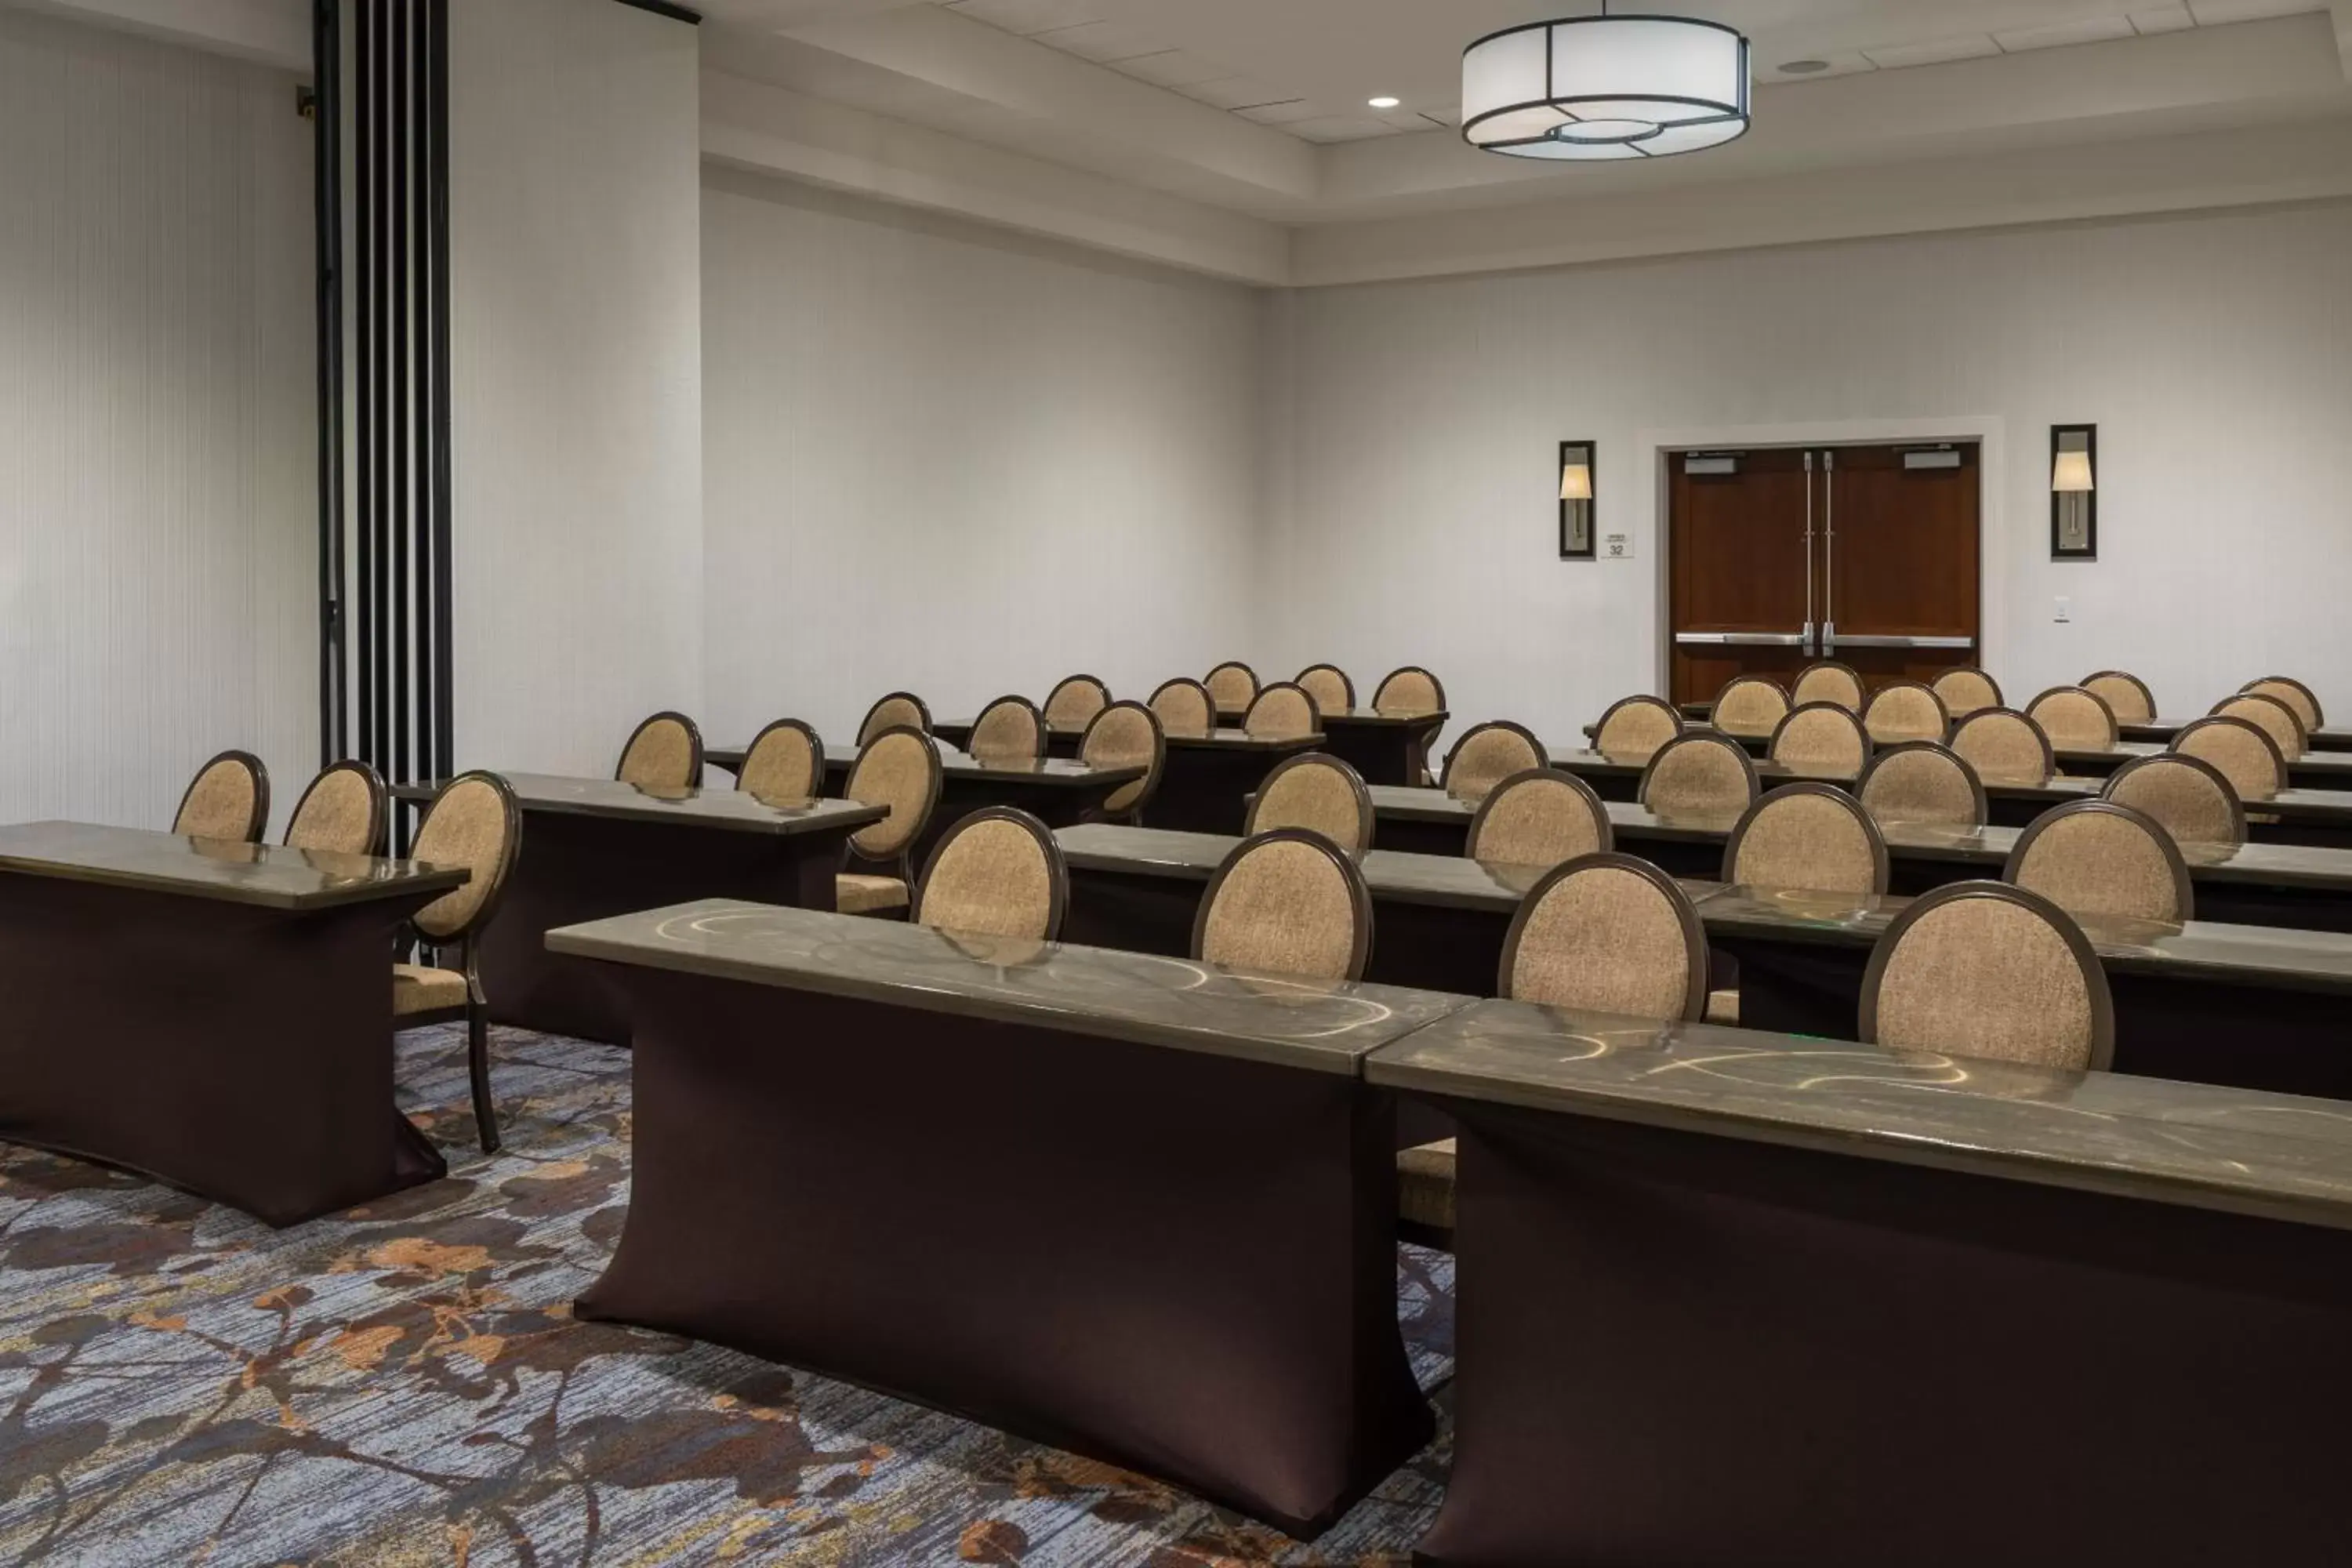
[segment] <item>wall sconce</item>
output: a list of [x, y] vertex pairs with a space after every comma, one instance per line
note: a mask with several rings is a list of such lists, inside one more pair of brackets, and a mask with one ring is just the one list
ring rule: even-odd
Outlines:
[[1597, 558], [1593, 522], [1595, 443], [1589, 441], [1564, 441], [1559, 447], [1560, 503], [1559, 553], [1563, 560], [1591, 560]]
[[2052, 559], [2095, 560], [2097, 552], [2097, 501], [2095, 483], [2096, 426], [2053, 426], [2052, 430]]

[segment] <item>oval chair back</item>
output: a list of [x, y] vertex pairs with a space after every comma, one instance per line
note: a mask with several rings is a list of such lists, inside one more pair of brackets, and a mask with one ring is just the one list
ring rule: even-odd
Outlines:
[[1505, 778], [1528, 770], [1548, 767], [1549, 761], [1544, 748], [1526, 728], [1509, 721], [1493, 721], [1472, 727], [1458, 739], [1443, 766], [1443, 786], [1449, 797], [1473, 803], [1479, 801]]
[[1434, 675], [1421, 667], [1407, 666], [1397, 668], [1385, 676], [1375, 691], [1373, 705], [1376, 711], [1413, 716], [1435, 714], [1446, 710], [1447, 705], [1443, 685]]
[[1941, 672], [1930, 685], [1944, 703], [1948, 713], [1956, 720], [1980, 709], [2002, 707], [2004, 700], [1998, 683], [1983, 669], [1973, 667], [1959, 667]]
[[2148, 721], [2156, 716], [2156, 703], [2151, 690], [2139, 678], [2126, 671], [2106, 669], [2086, 677], [2081, 683], [2082, 689], [2088, 690], [2106, 703], [2119, 723]]
[[477, 772], [462, 775], [443, 787], [425, 810], [410, 852], [412, 858], [441, 865], [465, 865], [469, 881], [410, 916], [409, 923], [425, 948], [460, 948], [459, 966], [455, 972], [394, 964], [393, 980], [394, 1015], [404, 1026], [461, 1015], [467, 1024], [469, 1079], [479, 1142], [485, 1152], [497, 1152], [499, 1141], [489, 1076], [488, 1002], [478, 972], [479, 932], [496, 914], [521, 851], [522, 815], [508, 783], [497, 774]]
[[1956, 724], [1949, 743], [1953, 752], [1969, 764], [1982, 781], [2038, 787], [2047, 783], [2056, 769], [2051, 739], [2031, 717], [2006, 708], [1979, 710]]
[[1841, 705], [1825, 701], [1805, 703], [1792, 710], [1776, 729], [1767, 752], [1772, 760], [1790, 769], [1845, 779], [1857, 778], [1866, 767], [1873, 751], [1872, 741], [1856, 712]]
[[2282, 699], [2265, 694], [2245, 693], [2226, 700], [2212, 710], [2212, 715], [2237, 718], [2251, 722], [2269, 735], [2280, 752], [2283, 761], [2291, 763], [2309, 749], [2306, 728], [2294, 709]]
[[1906, 824], [1978, 828], [1989, 820], [1989, 800], [1974, 767], [1947, 746], [1927, 742], [1904, 742], [1878, 751], [1862, 777], [1856, 795], [1879, 825]]
[[1361, 876], [1352, 859], [1321, 835], [1306, 829], [1278, 829], [1244, 839], [1220, 865], [1202, 900], [1194, 927], [1192, 957], [1221, 968], [1328, 981], [1359, 981], [1369, 958], [1372, 935], [1371, 904]]
[[378, 855], [383, 845], [389, 813], [388, 792], [373, 767], [354, 758], [333, 763], [315, 776], [297, 804], [285, 836], [286, 846], [299, 849], [359, 855]]
[[1242, 726], [1247, 734], [1261, 739], [1299, 739], [1318, 733], [1320, 717], [1311, 695], [1294, 683], [1279, 682], [1263, 688], [1249, 706]]
[[1097, 677], [1081, 673], [1066, 678], [1053, 688], [1042, 710], [1047, 725], [1081, 728], [1111, 703], [1111, 697], [1106, 684]]
[[1874, 744], [1890, 744], [1914, 741], [1944, 742], [1949, 731], [1950, 717], [1941, 699], [1930, 688], [1916, 681], [1893, 681], [1872, 695], [1864, 710], [1864, 723]]
[[1637, 796], [1643, 805], [1662, 815], [1703, 816], [1734, 816], [1745, 812], [1759, 794], [1758, 777], [1753, 762], [1739, 742], [1713, 731], [1687, 731], [1654, 753], [1641, 777]]
[[2230, 781], [2210, 763], [2185, 753], [2170, 752], [2134, 759], [2110, 775], [2100, 798], [2136, 809], [2165, 829], [2176, 842], [2242, 846], [2248, 837], [2244, 808]]
[[812, 727], [800, 720], [788, 718], [776, 720], [761, 731], [745, 753], [737, 775], [737, 790], [763, 801], [807, 801], [821, 795], [825, 768], [824, 744]]
[[1322, 714], [1343, 713], [1352, 710], [1355, 705], [1355, 695], [1350, 679], [1336, 666], [1328, 663], [1310, 666], [1297, 675], [1294, 682], [1308, 692]]
[[652, 715], [640, 723], [627, 741], [615, 769], [615, 780], [649, 791], [672, 792], [700, 787], [705, 756], [701, 736], [693, 721], [682, 713], [665, 711]]
[[2054, 748], [2111, 751], [2118, 737], [2118, 725], [2114, 710], [2096, 694], [2080, 687], [2060, 687], [2046, 691], [2033, 699], [2025, 714], [2039, 725]]
[[860, 722], [856, 742], [861, 751], [877, 738], [890, 730], [908, 727], [927, 735], [932, 731], [932, 718], [927, 704], [918, 696], [908, 691], [891, 692], [877, 701]]
[[1024, 697], [1009, 694], [990, 703], [975, 721], [966, 747], [970, 755], [984, 763], [1033, 762], [1046, 755], [1047, 731], [1044, 715]]
[[1051, 830], [1031, 814], [1011, 807], [992, 806], [969, 814], [946, 831], [928, 859], [913, 897], [911, 915], [915, 922], [943, 930], [1045, 942], [1057, 941], [1068, 901], [1068, 877], [1063, 853]]
[[1164, 734], [1203, 739], [1218, 728], [1217, 704], [1203, 683], [1186, 678], [1177, 678], [1165, 682], [1153, 692], [1149, 705], [1159, 719]]
[[1204, 683], [1219, 713], [1245, 711], [1255, 700], [1260, 689], [1258, 678], [1249, 665], [1238, 661], [1228, 661], [1213, 668], [1204, 679]]
[[1710, 724], [1723, 732], [1744, 738], [1769, 737], [1793, 706], [1787, 691], [1777, 682], [1758, 675], [1740, 675], [1730, 679], [1718, 693], [1711, 710]]
[[1890, 869], [1888, 850], [1875, 825], [1854, 795], [1823, 782], [1803, 782], [1782, 786], [1767, 794], [1743, 816], [1727, 840], [1721, 876], [1727, 883], [1747, 887], [1874, 896], [1886, 892]]
[[1593, 749], [1612, 756], [1648, 756], [1681, 734], [1685, 727], [1679, 711], [1664, 699], [1642, 693], [1621, 699], [1605, 710], [1594, 731]]
[[2191, 878], [2178, 845], [2160, 825], [2135, 809], [2105, 800], [2084, 800], [2059, 806], [2038, 816], [2021, 835], [2005, 865], [2002, 880], [2043, 895], [2073, 916], [2107, 916], [2157, 921], [2184, 921], [2194, 918]]
[[1801, 672], [1790, 690], [1792, 708], [1814, 702], [1830, 702], [1859, 714], [1866, 696], [1861, 676], [1850, 667], [1836, 661], [1823, 660], [1810, 666]]
[[2175, 733], [2169, 752], [2208, 762], [2230, 784], [2241, 801], [2267, 799], [2285, 785], [2286, 767], [2283, 754], [2270, 734], [2246, 719], [2221, 714], [2190, 721]]
[[1492, 863], [1549, 868], [1585, 855], [1612, 850], [1614, 831], [1604, 804], [1590, 785], [1574, 775], [1549, 768], [1534, 768], [1506, 778], [1484, 797], [1471, 821], [1465, 848], [1468, 858]]
[[1876, 945], [1867, 966], [1861, 998], [1861, 1031], [1865, 1041], [1889, 1047], [2011, 1061], [2059, 1069], [2104, 1070], [2112, 1059], [2115, 1023], [2110, 989], [2090, 942], [2071, 917], [2042, 896], [1999, 882], [1967, 881], [1948, 885], [1915, 900], [1893, 921]]
[[866, 861], [897, 865], [903, 881], [907, 856], [935, 811], [943, 784], [942, 763], [936, 746], [925, 732], [908, 727], [888, 730], [864, 746], [844, 785], [844, 797], [862, 805], [888, 806], [890, 815], [856, 831], [849, 839], [853, 853]]
[[1252, 801], [1244, 831], [1246, 837], [1278, 829], [1312, 830], [1345, 850], [1360, 852], [1372, 847], [1376, 816], [1367, 786], [1352, 766], [1339, 758], [1322, 752], [1309, 752], [1285, 760], [1268, 773]]
[[1622, 853], [1605, 852], [1579, 857], [1557, 867], [1532, 889], [1515, 915], [1506, 937], [1497, 993], [1507, 999], [1664, 1021], [1699, 1019], [1705, 1008], [1707, 957], [1703, 928], [1689, 899], [1669, 875], [1650, 863]]
[[1109, 794], [1099, 809], [1105, 817], [1135, 820], [1157, 791], [1165, 771], [1166, 742], [1160, 721], [1150, 707], [1131, 700], [1112, 703], [1097, 714], [1087, 727], [1080, 745], [1080, 760], [1097, 768], [1143, 766], [1145, 776]]
[[2273, 676], [2250, 682], [2242, 690], [2246, 694], [2272, 696], [2287, 704], [2304, 723], [2306, 734], [2324, 727], [2324, 711], [2314, 691], [2303, 682], [2288, 677]]
[[215, 755], [201, 767], [185, 791], [173, 818], [173, 834], [252, 844], [259, 843], [268, 819], [269, 790], [267, 769], [258, 757], [246, 752], [232, 749]]

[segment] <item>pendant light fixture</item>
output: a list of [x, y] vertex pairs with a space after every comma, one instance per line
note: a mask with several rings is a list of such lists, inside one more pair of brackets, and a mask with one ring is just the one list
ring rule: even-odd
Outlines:
[[1470, 45], [1464, 53], [1464, 137], [1473, 145], [1506, 155], [1568, 161], [1639, 160], [1698, 151], [1735, 140], [1749, 128], [1749, 45], [1744, 35], [1716, 22], [1657, 16], [1610, 16], [1605, 2], [1598, 15], [1525, 25], [1490, 35]]

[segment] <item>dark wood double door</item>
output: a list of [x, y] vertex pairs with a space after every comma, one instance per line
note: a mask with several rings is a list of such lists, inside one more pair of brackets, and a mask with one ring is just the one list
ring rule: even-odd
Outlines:
[[1675, 454], [1669, 458], [1670, 683], [1675, 702], [1708, 701], [1730, 678], [1752, 672], [1787, 683], [1806, 665], [1827, 658], [1853, 666], [1871, 689], [1901, 679], [1930, 680], [1945, 669], [1979, 663], [1980, 468], [1978, 445], [1956, 443], [1922, 446], [1861, 446]]

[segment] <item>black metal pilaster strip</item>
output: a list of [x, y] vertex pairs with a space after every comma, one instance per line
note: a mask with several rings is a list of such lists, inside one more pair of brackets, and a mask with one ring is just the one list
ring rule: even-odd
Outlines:
[[391, 154], [391, 272], [388, 281], [391, 339], [391, 446], [394, 452], [391, 506], [387, 517], [389, 627], [386, 652], [390, 674], [388, 777], [405, 783], [410, 777], [410, 537], [415, 454], [411, 437], [415, 347], [411, 335], [413, 275], [410, 216], [412, 205], [410, 141], [414, 119], [411, 37], [416, 7], [413, 0], [397, 0], [390, 22], [391, 36], [388, 134]]
[[346, 754], [344, 644], [341, 626], [342, 533], [344, 520], [343, 279], [341, 274], [341, 77], [340, 0], [312, 0], [313, 74], [314, 237], [317, 290], [317, 391], [320, 652], [320, 750], [322, 767]]
[[358, 559], [352, 631], [358, 643], [356, 755], [374, 761], [376, 665], [374, 542], [379, 465], [377, 387], [380, 361], [374, 307], [381, 291], [376, 236], [378, 171], [377, 13], [380, 0], [352, 0], [354, 38], [354, 247], [357, 268], [351, 316], [358, 337], [357, 505], [352, 541]]
[[454, 563], [451, 556], [453, 493], [449, 299], [448, 0], [427, 0], [429, 35], [426, 114], [430, 151], [427, 162], [427, 247], [431, 282], [428, 310], [434, 391], [431, 435], [433, 511], [432, 653], [433, 774], [445, 777], [455, 773], [454, 720]]

